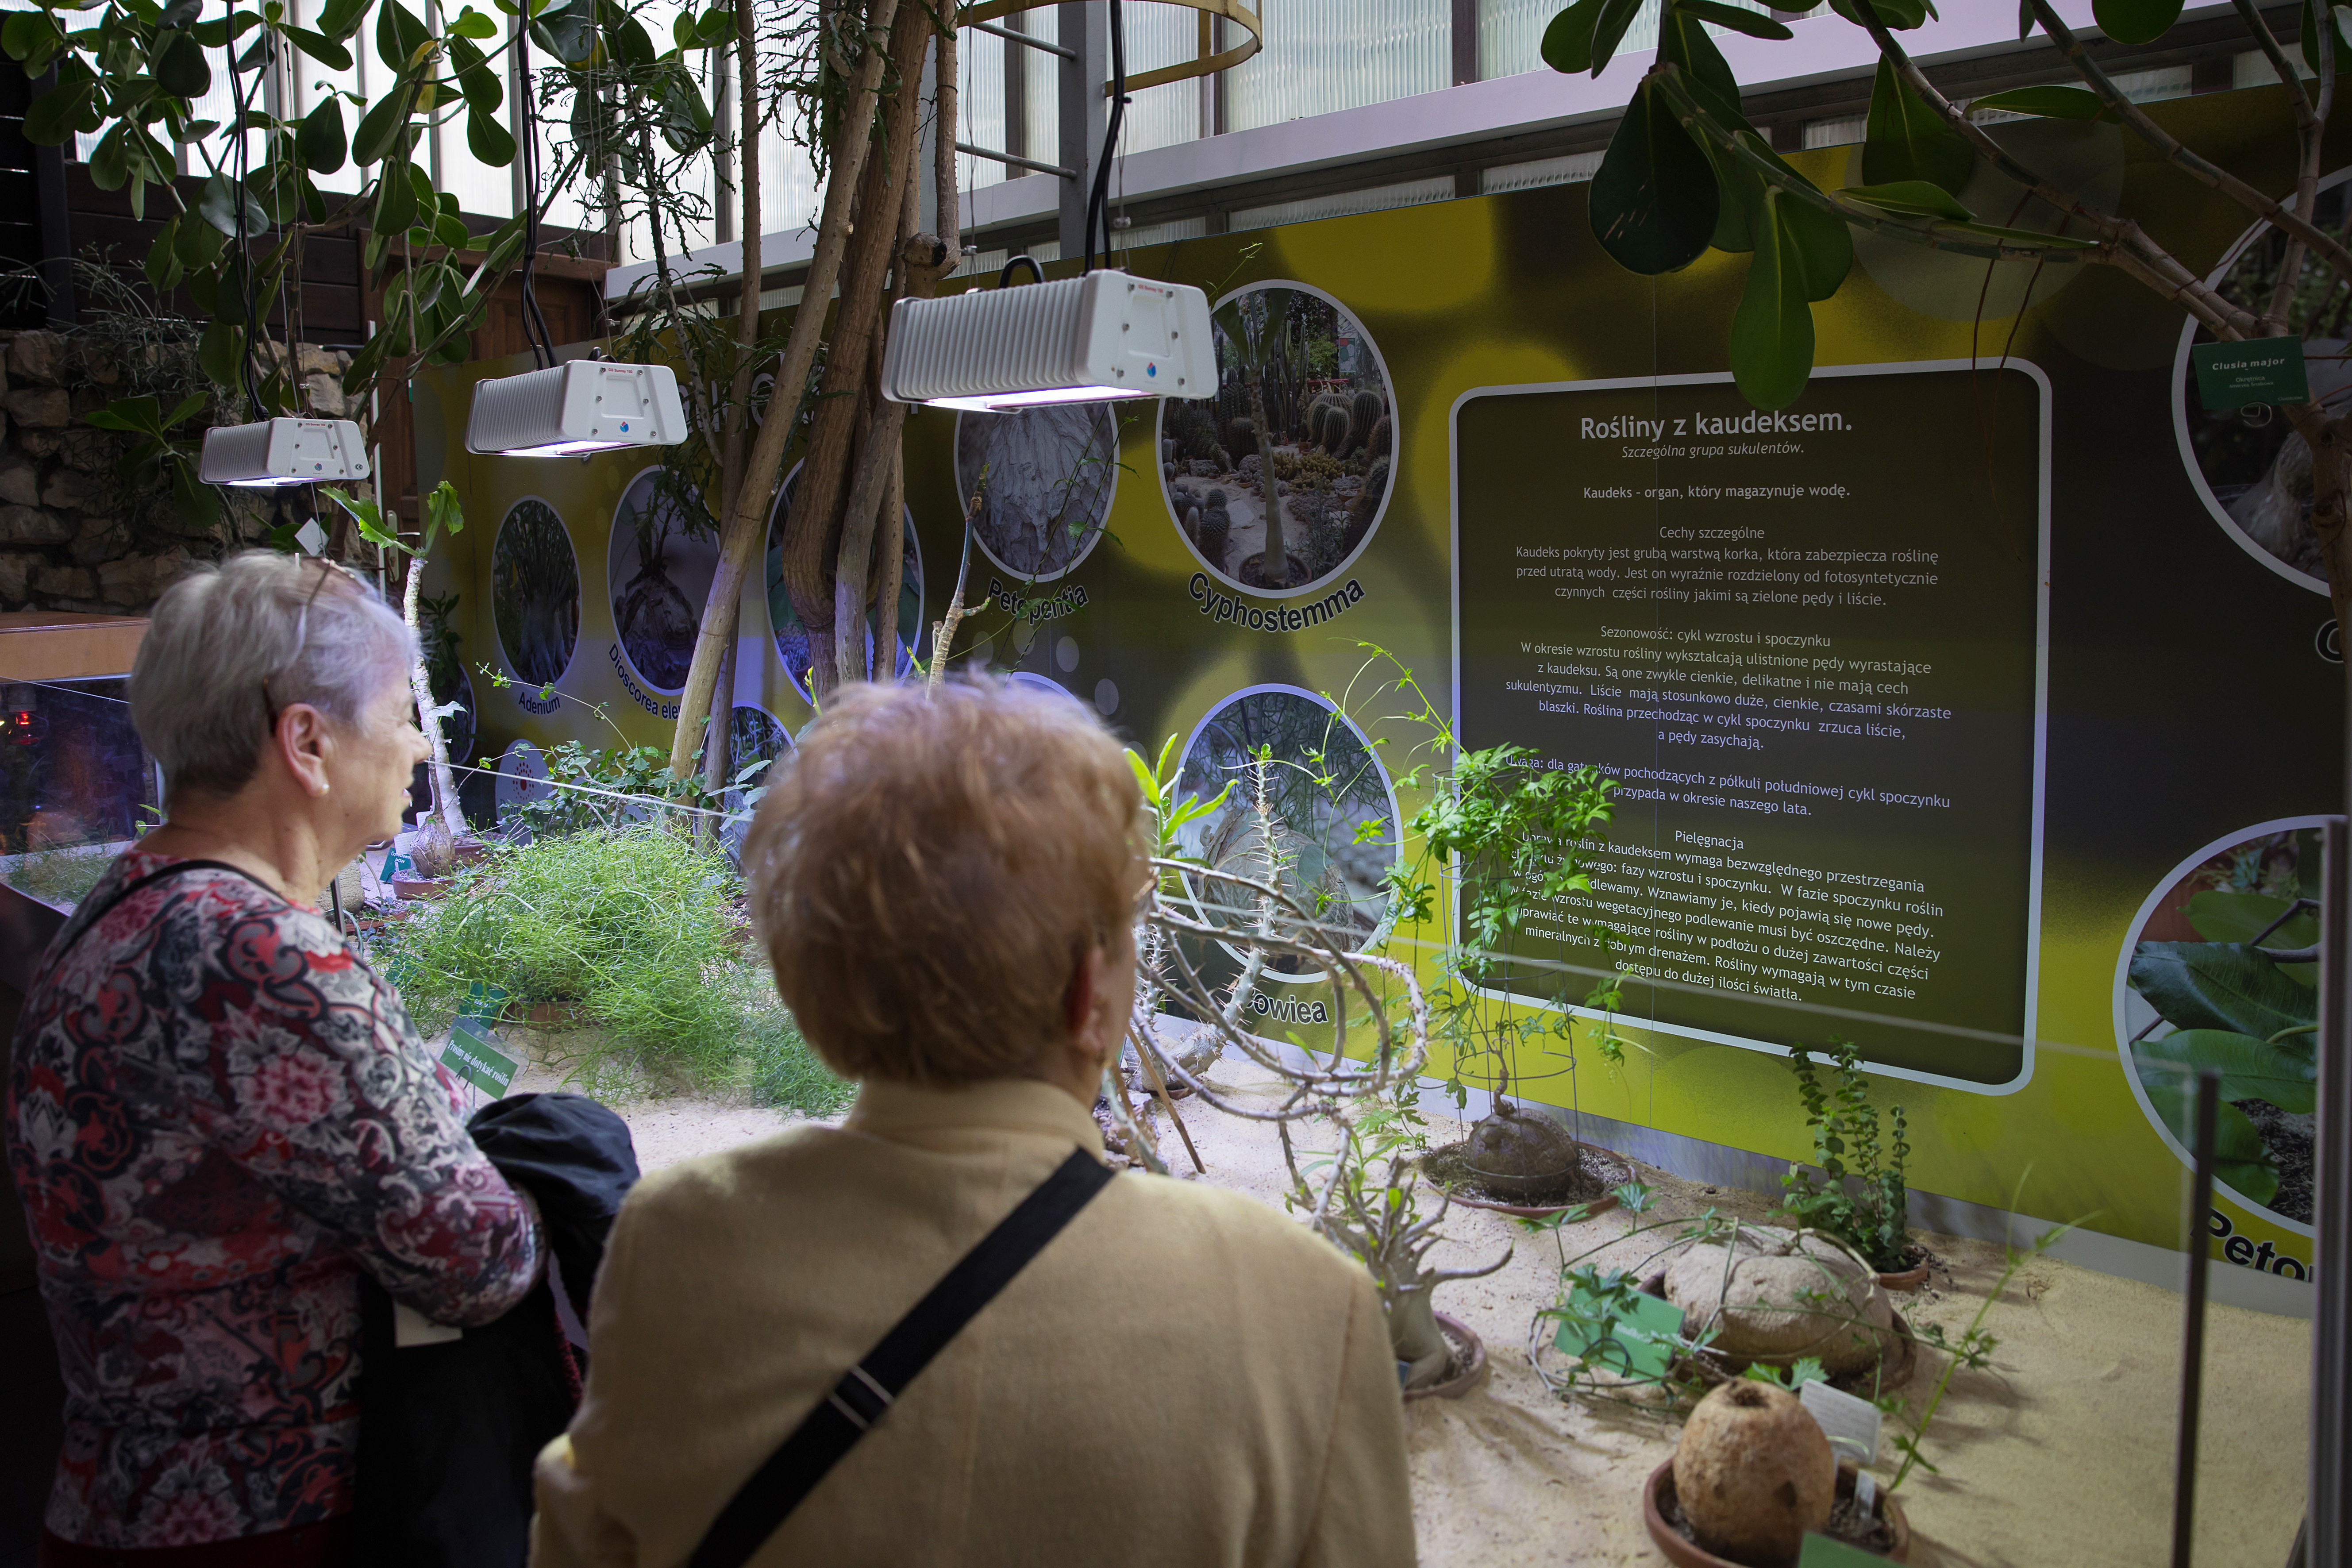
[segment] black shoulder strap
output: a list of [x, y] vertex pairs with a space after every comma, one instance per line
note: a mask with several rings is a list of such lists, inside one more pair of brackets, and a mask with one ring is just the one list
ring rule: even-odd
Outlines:
[[188, 871], [208, 869], [228, 872], [261, 886], [251, 873], [225, 862], [206, 859], [187, 859], [178, 861], [142, 876], [117, 889], [79, 923], [71, 935], [49, 959], [52, 964], [58, 962], [115, 907], [148, 886]]
[[729, 1501], [689, 1560], [690, 1568], [740, 1568], [930, 1362], [1113, 1178], [1098, 1157], [1078, 1150], [980, 1242], [853, 1367]]

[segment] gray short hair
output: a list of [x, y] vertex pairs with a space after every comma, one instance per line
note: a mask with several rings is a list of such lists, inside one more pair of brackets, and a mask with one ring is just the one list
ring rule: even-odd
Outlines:
[[309, 702], [343, 723], [355, 722], [392, 673], [404, 673], [416, 654], [414, 636], [371, 584], [322, 561], [257, 550], [237, 553], [218, 565], [202, 564], [168, 588], [153, 610], [129, 682], [132, 722], [164, 773], [167, 789], [232, 795], [253, 777], [270, 731], [270, 707]]

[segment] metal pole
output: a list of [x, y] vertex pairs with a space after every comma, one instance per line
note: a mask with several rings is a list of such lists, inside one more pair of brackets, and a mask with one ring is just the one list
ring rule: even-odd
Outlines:
[[1077, 177], [1062, 182], [1058, 234], [1061, 258], [1066, 261], [1083, 255], [1088, 188], [1084, 175], [1094, 168], [1103, 140], [1107, 111], [1103, 89], [1108, 75], [1106, 0], [1066, 0], [1056, 7], [1057, 42], [1070, 52], [1058, 70], [1059, 144], [1055, 157], [1058, 167], [1077, 172]]
[[2199, 1072], [2195, 1086], [2193, 1149], [2195, 1163], [2188, 1224], [2189, 1237], [2183, 1363], [2178, 1422], [2172, 1568], [2192, 1568], [2193, 1520], [2207, 1298], [2211, 1249], [2208, 1218], [2211, 1209], [2221, 1076], [2209, 1068]]
[[2352, 1378], [2352, 1357], [2347, 1357], [2347, 1329], [2352, 1319], [2352, 1058], [2347, 1054], [2347, 981], [2352, 981], [2352, 950], [2347, 950], [2347, 879], [2352, 871], [2352, 847], [2342, 816], [2325, 824], [2315, 1171], [2315, 1286], [2306, 1560], [2311, 1568], [2347, 1568], [2352, 1538], [2352, 1471], [2347, 1471], [2347, 1425], [2352, 1415], [2347, 1378]]

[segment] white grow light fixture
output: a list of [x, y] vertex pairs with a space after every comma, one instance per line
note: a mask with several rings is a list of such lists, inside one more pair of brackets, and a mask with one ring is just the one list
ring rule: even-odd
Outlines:
[[340, 483], [368, 479], [370, 471], [360, 427], [353, 421], [279, 416], [258, 422], [207, 429], [203, 447], [199, 475], [204, 483], [250, 488], [271, 488], [310, 483]]
[[667, 365], [625, 363], [582, 359], [479, 384], [475, 390], [467, 426], [467, 450], [478, 456], [554, 457], [629, 447], [671, 445], [686, 439], [686, 424], [674, 372]]
[[1076, 279], [979, 289], [935, 300], [907, 298], [894, 307], [883, 374], [883, 395], [894, 401], [992, 412], [1045, 405], [1141, 397], [1205, 397], [1216, 391], [1217, 380], [1208, 304], [1201, 289], [1099, 269]]

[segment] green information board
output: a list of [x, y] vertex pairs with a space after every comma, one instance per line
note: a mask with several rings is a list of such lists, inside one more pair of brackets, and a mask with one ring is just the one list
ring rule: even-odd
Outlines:
[[2012, 361], [2005, 370], [1923, 365], [1822, 370], [1790, 410], [1759, 414], [1721, 375], [1479, 389], [1455, 404], [1457, 710], [1465, 747], [1519, 742], [1560, 768], [1594, 764], [1621, 783], [1607, 848], [1591, 855], [1591, 890], [1534, 908], [1511, 948], [1503, 984], [1527, 1000], [1573, 1004], [1610, 969], [1675, 984], [1625, 987], [1628, 1015], [1693, 1037], [1769, 1050], [1843, 1034], [1884, 1070], [1996, 1091], [2026, 1077], [2038, 908], [2047, 405], [2039, 373]]
[[2303, 339], [2293, 336], [2231, 342], [2200, 343], [2190, 349], [2200, 401], [2209, 410], [2220, 411], [2257, 404], [2302, 403], [2310, 401]]
[[461, 1079], [494, 1097], [502, 1096], [519, 1071], [519, 1063], [498, 1050], [491, 1043], [480, 1020], [461, 1016], [453, 1026], [450, 1039], [442, 1056], [442, 1064]]

